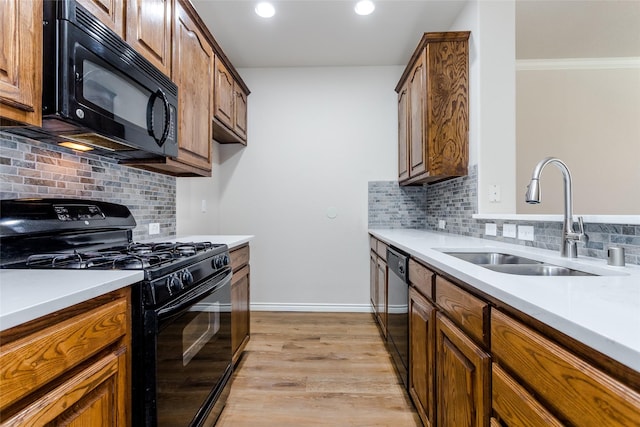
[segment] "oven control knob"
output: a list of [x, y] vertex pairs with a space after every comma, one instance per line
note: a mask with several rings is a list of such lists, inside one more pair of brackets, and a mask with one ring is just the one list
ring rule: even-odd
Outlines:
[[190, 286], [193, 284], [194, 280], [192, 273], [188, 270], [184, 270], [181, 274], [182, 284], [183, 288], [186, 287]]
[[183, 289], [182, 281], [180, 279], [177, 275], [170, 275], [166, 280], [166, 287], [168, 291], [170, 296], [172, 296], [174, 292], [178, 292]]
[[223, 261], [222, 257], [218, 256], [216, 256], [214, 261], [215, 263], [215, 268], [219, 268], [223, 267]]
[[229, 256], [225, 254], [223, 257], [223, 265], [226, 266], [230, 264], [230, 260]]

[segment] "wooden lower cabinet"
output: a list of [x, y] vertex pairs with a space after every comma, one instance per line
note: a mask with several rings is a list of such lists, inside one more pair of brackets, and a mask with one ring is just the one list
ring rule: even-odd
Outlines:
[[250, 338], [250, 281], [249, 246], [245, 245], [235, 249], [230, 252], [231, 264], [233, 272], [231, 287], [231, 324], [233, 361], [234, 365], [238, 362]]
[[380, 332], [385, 340], [387, 336], [387, 305], [388, 283], [388, 270], [386, 262], [386, 250], [387, 246], [370, 235], [370, 298], [372, 307], [372, 311], [374, 318], [378, 324]]
[[435, 330], [435, 306], [431, 303], [414, 288], [410, 286], [409, 291], [409, 340], [410, 356], [409, 379], [409, 393], [424, 425], [428, 427], [435, 425], [435, 374], [434, 370], [435, 346], [434, 334]]
[[2, 382], [0, 393], [0, 426], [130, 426], [130, 352], [130, 296], [128, 287], [13, 328], [0, 333], [0, 375]]
[[490, 410], [489, 406], [490, 380], [490, 356], [477, 345], [458, 327], [441, 313], [436, 313], [436, 385], [437, 425], [462, 427], [466, 426], [483, 427], [489, 423]]
[[[533, 412], [540, 416], [550, 412], [570, 425], [589, 426], [640, 426], [640, 392], [615, 379], [572, 352], [508, 315], [498, 310], [491, 310], [491, 349], [499, 367], [494, 366], [494, 376], [499, 381], [506, 377], [502, 368], [515, 378], [513, 384], [531, 391], [542, 404], [532, 406], [531, 399], [525, 396], [516, 401], [518, 408], [534, 406]], [[507, 406], [504, 402], [508, 399], [494, 384], [494, 402], [495, 412], [508, 421], [516, 404]], [[516, 420], [507, 425], [519, 425]]]

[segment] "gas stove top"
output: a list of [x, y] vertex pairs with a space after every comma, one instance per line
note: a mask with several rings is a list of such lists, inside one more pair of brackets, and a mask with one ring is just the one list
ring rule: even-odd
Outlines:
[[132, 230], [137, 224], [126, 206], [106, 202], [75, 199], [18, 199], [0, 201], [0, 268], [10, 269], [143, 270], [145, 278], [143, 285], [146, 303], [155, 305], [185, 293], [210, 278], [231, 270], [227, 245], [208, 242], [169, 242], [136, 243], [131, 241]]
[[62, 269], [94, 269], [105, 270], [109, 269], [126, 270], [153, 269], [164, 265], [175, 264], [181, 260], [201, 254], [221, 246], [208, 242], [162, 242], [158, 243], [132, 243], [125, 246], [118, 246], [96, 251], [74, 251], [70, 253], [45, 253], [29, 255], [24, 263], [14, 265], [14, 268], [19, 265], [25, 268]]

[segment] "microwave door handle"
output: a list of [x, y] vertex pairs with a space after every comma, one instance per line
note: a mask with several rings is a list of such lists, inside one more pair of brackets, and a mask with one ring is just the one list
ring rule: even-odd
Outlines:
[[[170, 128], [170, 123], [171, 115], [169, 102], [166, 96], [162, 90], [158, 89], [155, 93], [153, 93], [149, 99], [147, 106], [147, 126], [148, 134], [154, 139], [158, 146], [162, 146], [166, 140], [168, 136]], [[164, 108], [164, 123], [163, 132], [160, 138], [157, 138], [154, 131], [154, 111], [153, 107], [158, 96], [162, 99]]]

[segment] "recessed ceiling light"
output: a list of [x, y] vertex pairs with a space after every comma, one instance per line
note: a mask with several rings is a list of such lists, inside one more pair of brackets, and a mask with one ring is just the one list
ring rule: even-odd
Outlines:
[[255, 13], [259, 16], [265, 18], [269, 18], [275, 15], [275, 9], [273, 5], [271, 3], [267, 2], [262, 2], [257, 4], [255, 8]]
[[362, 0], [358, 2], [354, 8], [355, 12], [360, 15], [367, 15], [371, 14], [374, 10], [375, 6], [373, 2], [369, 0]]

